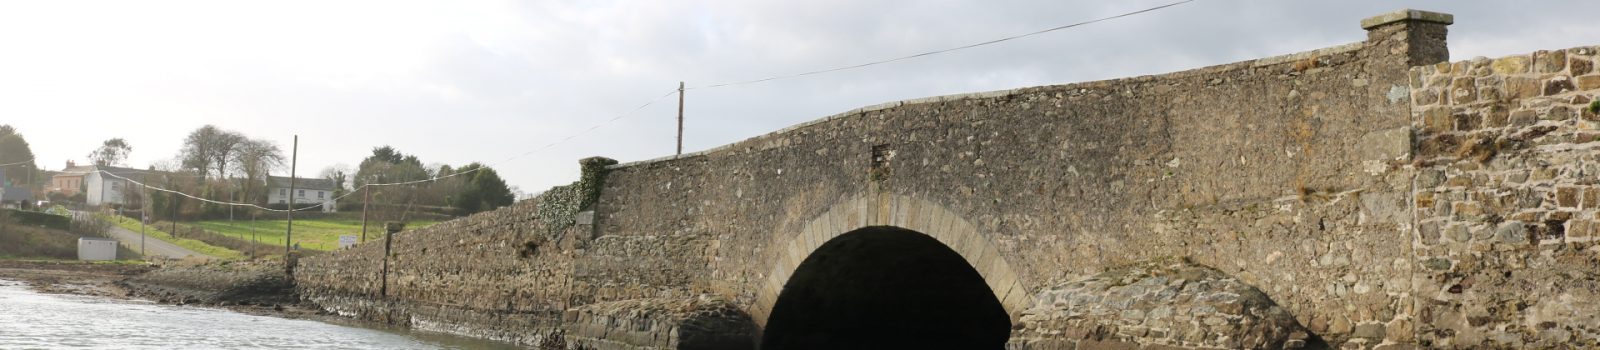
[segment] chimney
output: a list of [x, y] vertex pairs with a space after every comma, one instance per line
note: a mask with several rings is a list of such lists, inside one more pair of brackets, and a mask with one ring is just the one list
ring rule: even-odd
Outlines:
[[69, 168], [73, 167], [75, 166], [75, 162], [72, 160], [67, 160], [66, 163], [66, 167]]

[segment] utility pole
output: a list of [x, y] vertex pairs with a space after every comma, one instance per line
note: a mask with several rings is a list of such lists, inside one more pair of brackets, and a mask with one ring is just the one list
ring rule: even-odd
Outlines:
[[364, 243], [366, 239], [367, 225], [368, 223], [367, 218], [368, 204], [370, 201], [370, 194], [371, 188], [363, 185], [362, 190], [364, 193], [364, 197], [362, 215], [361, 242]]
[[[172, 230], [168, 232], [172, 237], [177, 237], [176, 224], [178, 216], [177, 216], [176, 212], [181, 205], [182, 196], [173, 196], [169, 195], [167, 203], [169, 214], [169, 219], [171, 222]], [[166, 181], [167, 188], [175, 188], [173, 176], [169, 175], [162, 176]], [[202, 181], [204, 175], [201, 175]]]
[[683, 148], [684, 113], [683, 115], [684, 107], [684, 94], [685, 88], [684, 82], [680, 81], [680, 86], [678, 90], [679, 99], [678, 110], [677, 146], [676, 154], [681, 156]]
[[148, 185], [142, 183], [141, 205], [140, 232], [141, 236], [140, 245], [140, 253], [141, 257], [145, 256], [146, 221], [148, 221], [149, 213], [147, 207], [149, 207], [148, 202]]
[[257, 251], [257, 247], [259, 244], [259, 240], [257, 237], [256, 228], [256, 212], [252, 210], [251, 231], [250, 229], [251, 236], [251, 240], [252, 244], [250, 245], [251, 249], [250, 256], [253, 261], [258, 255]]
[[295, 177], [297, 164], [298, 142], [298, 135], [295, 135], [293, 139], [291, 166], [291, 173], [289, 179], [288, 205], [286, 213], [287, 219], [285, 245], [285, 255], [286, 271], [292, 271], [293, 262], [291, 261], [292, 249], [291, 251], [292, 239], [292, 226], [295, 201], [296, 188]]

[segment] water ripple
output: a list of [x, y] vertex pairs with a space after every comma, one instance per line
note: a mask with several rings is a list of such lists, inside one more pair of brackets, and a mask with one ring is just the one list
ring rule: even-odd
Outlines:
[[506, 347], [510, 345], [431, 335], [403, 334], [379, 330], [342, 326], [312, 321], [249, 315], [221, 309], [172, 306], [140, 301], [130, 301], [93, 297], [35, 293], [19, 282], [0, 280], [0, 349], [381, 349], [445, 349]]

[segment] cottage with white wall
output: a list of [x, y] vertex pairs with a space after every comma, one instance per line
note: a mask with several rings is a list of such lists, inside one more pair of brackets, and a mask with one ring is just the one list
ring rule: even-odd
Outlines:
[[[89, 165], [87, 166], [75, 166], [64, 169], [55, 182], [71, 181], [81, 178], [86, 193], [86, 203], [90, 205], [138, 205], [131, 200], [139, 196], [133, 191], [139, 191], [138, 185], [127, 180], [145, 182], [154, 175], [164, 174], [162, 172], [109, 166]], [[66, 188], [70, 188], [73, 193], [78, 189], [68, 186], [58, 191], [68, 193]]]
[[289, 204], [291, 200], [298, 206], [308, 204], [322, 204], [322, 212], [336, 212], [337, 204], [333, 197], [336, 185], [332, 180], [316, 178], [296, 178], [293, 194], [290, 190], [290, 178], [284, 177], [270, 176], [267, 183], [269, 189], [267, 203], [270, 205]]

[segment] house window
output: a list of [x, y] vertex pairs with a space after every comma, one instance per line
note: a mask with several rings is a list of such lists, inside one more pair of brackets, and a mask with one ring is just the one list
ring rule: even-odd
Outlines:
[[318, 197], [318, 199], [325, 199], [325, 192], [323, 191], [317, 191]]
[[280, 204], [284, 204], [286, 202], [285, 199], [280, 198], [278, 203]]
[[302, 190], [297, 190], [298, 192], [298, 196], [303, 198], [304, 196], [305, 198], [305, 190], [301, 189]]
[[279, 194], [280, 196], [284, 196], [287, 195], [287, 189], [281, 188], [280, 189]]

